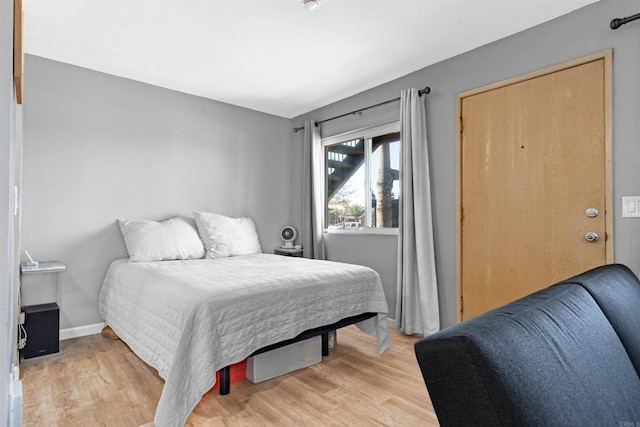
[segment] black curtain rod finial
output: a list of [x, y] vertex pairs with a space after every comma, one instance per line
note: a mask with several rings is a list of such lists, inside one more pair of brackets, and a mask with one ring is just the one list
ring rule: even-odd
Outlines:
[[640, 19], [640, 13], [624, 18], [617, 18], [613, 19], [610, 23], [610, 28], [614, 30], [615, 30], [619, 28], [627, 23], [635, 20]]

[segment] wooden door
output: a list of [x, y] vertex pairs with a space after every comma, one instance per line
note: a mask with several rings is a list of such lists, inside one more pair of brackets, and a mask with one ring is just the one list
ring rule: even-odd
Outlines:
[[[459, 147], [459, 199], [460, 215], [458, 252], [459, 264], [460, 320], [470, 318], [593, 267], [604, 264], [613, 256], [607, 253], [612, 247], [606, 240], [611, 237], [607, 208], [610, 203], [608, 131], [605, 57], [597, 59], [461, 96], [459, 103], [461, 116]], [[596, 233], [599, 239], [588, 241], [587, 233]]]

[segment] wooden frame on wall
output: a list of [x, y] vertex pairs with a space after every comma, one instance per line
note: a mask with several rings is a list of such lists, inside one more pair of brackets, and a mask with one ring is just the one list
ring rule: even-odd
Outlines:
[[22, 0], [14, 0], [14, 26], [13, 49], [13, 74], [16, 99], [17, 104], [22, 104], [23, 74], [23, 34], [22, 30], [23, 22]]

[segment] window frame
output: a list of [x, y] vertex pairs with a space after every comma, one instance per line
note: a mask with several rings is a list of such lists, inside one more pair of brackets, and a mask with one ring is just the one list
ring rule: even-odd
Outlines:
[[[319, 177], [324, 187], [322, 219], [323, 229], [324, 233], [331, 234], [354, 235], [372, 234], [385, 235], [398, 235], [399, 231], [399, 227], [370, 227], [371, 191], [371, 164], [371, 138], [390, 133], [395, 133], [400, 132], [400, 119], [385, 123], [357, 129], [328, 137], [322, 139], [322, 158], [321, 177]], [[364, 185], [365, 189], [365, 207], [366, 223], [364, 228], [359, 230], [341, 229], [329, 229], [327, 225], [328, 202], [327, 197], [327, 182], [326, 147], [362, 137], [365, 141], [365, 181]], [[401, 187], [399, 197], [403, 196]]]

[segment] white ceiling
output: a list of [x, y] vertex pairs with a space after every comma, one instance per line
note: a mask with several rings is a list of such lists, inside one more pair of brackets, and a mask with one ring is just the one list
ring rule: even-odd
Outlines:
[[159, 86], [289, 118], [299, 115], [392, 80], [427, 66], [549, 20], [596, 1], [592, 0], [323, 0], [321, 7], [313, 11], [305, 9], [295, 0], [24, 0], [24, 48], [27, 53]]

